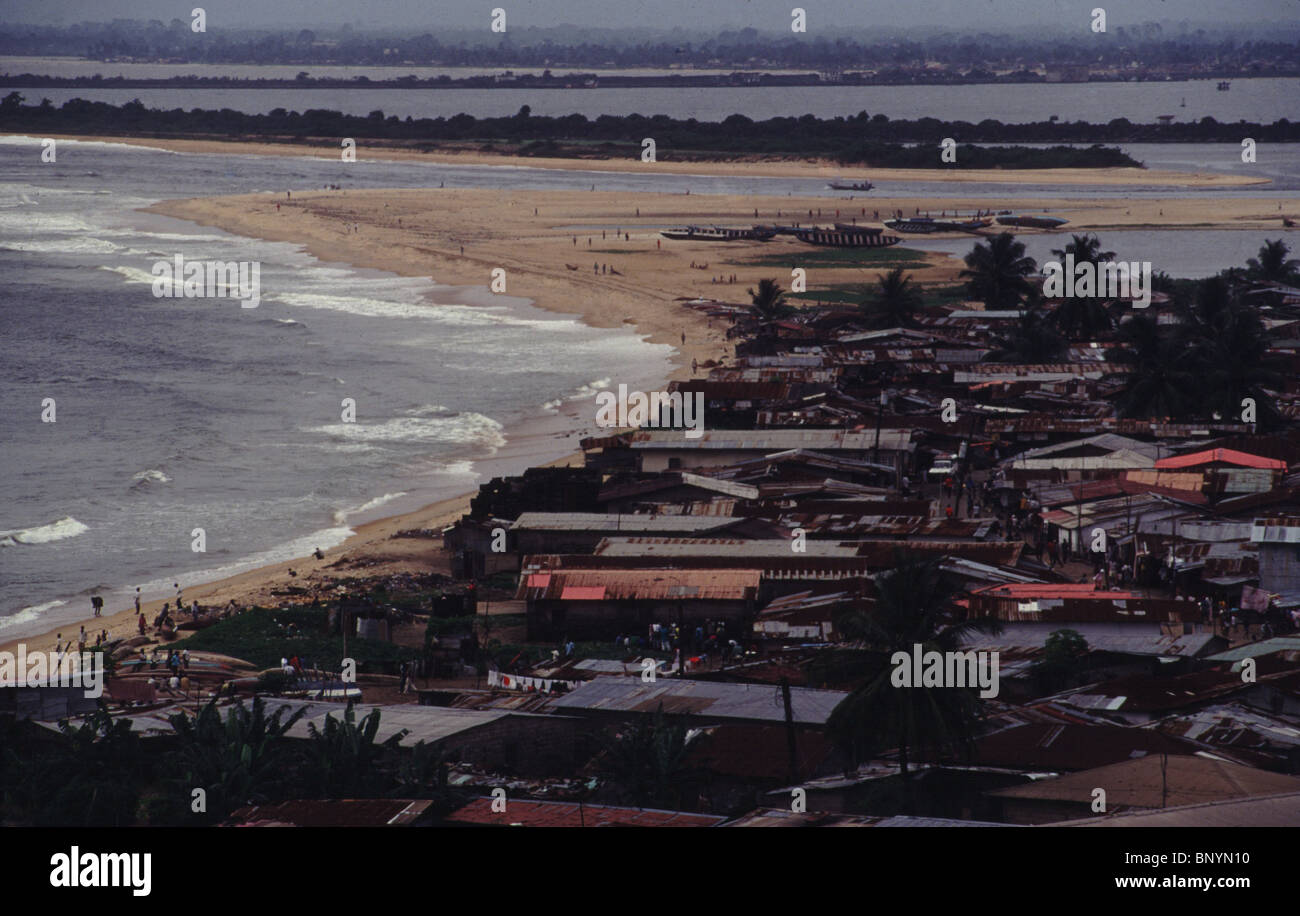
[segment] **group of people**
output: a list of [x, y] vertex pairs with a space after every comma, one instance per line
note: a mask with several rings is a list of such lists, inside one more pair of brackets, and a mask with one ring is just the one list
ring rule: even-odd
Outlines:
[[[74, 642], [71, 638], [64, 642], [61, 633], [57, 633], [55, 651], [56, 663], [61, 663], [64, 655], [72, 651]], [[83, 624], [75, 641], [77, 654], [85, 653], [89, 640], [90, 639]], [[96, 636], [92, 646], [92, 650], [98, 650], [109, 641], [108, 630], [102, 630]]]
[[190, 654], [188, 649], [180, 650], [172, 649], [167, 654], [165, 660], [160, 658], [159, 648], [155, 647], [147, 652], [142, 649], [136, 664], [137, 670], [143, 667], [147, 664], [151, 670], [156, 670], [161, 663], [171, 672], [172, 677], [179, 677], [182, 672], [187, 671], [190, 663]]

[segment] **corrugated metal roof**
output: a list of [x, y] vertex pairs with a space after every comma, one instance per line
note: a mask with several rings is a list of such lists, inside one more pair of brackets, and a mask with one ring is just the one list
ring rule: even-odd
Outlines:
[[[834, 450], [851, 450], [862, 451], [872, 449], [876, 441], [875, 430], [852, 432], [838, 429], [804, 428], [795, 429], [721, 430], [706, 432], [699, 438], [685, 439], [680, 430], [640, 430], [629, 436], [630, 447], [636, 449], [705, 449], [778, 452], [795, 449]], [[880, 435], [880, 449], [907, 451], [911, 445], [912, 435], [911, 429], [883, 429]]]
[[1217, 662], [1237, 662], [1249, 658], [1255, 658], [1279, 652], [1300, 652], [1300, 637], [1276, 637], [1247, 645], [1240, 646], [1209, 657], [1209, 660]]
[[[665, 557], [706, 556], [766, 557], [771, 558], [797, 556], [792, 550], [790, 540], [747, 540], [731, 538], [690, 538], [606, 537], [595, 547], [594, 555], [616, 557], [660, 556]], [[835, 541], [807, 540], [803, 555], [813, 557], [856, 557], [857, 544], [841, 544]]]
[[534, 576], [529, 576], [521, 583], [515, 597], [520, 600], [674, 600], [680, 598], [702, 600], [745, 600], [753, 597], [761, 581], [763, 571], [755, 569], [679, 569], [673, 570], [564, 569], [551, 572], [545, 585], [533, 585]]
[[[402, 746], [411, 746], [422, 740], [431, 743], [481, 726], [510, 715], [524, 715], [501, 710], [487, 711], [405, 704], [401, 705], [356, 705], [354, 713], [358, 723], [374, 709], [380, 710], [380, 720], [375, 740], [380, 743], [405, 728], [409, 732], [400, 742]], [[314, 724], [319, 730], [324, 728], [326, 718], [330, 716], [341, 721], [345, 711], [333, 704], [332, 711], [306, 717], [298, 721], [287, 733], [288, 737], [309, 738], [308, 723]]]
[[1156, 467], [1161, 469], [1168, 468], [1172, 469], [1198, 466], [1214, 463], [1226, 463], [1248, 468], [1278, 470], [1285, 471], [1288, 466], [1285, 461], [1267, 458], [1227, 448], [1217, 448], [1185, 455], [1163, 458], [1156, 463]]
[[1254, 520], [1251, 533], [1251, 541], [1255, 543], [1300, 543], [1300, 518], [1265, 518]]
[[729, 517], [682, 515], [614, 514], [571, 512], [524, 512], [510, 526], [511, 530], [587, 531], [616, 533], [620, 531], [639, 532], [643, 531], [688, 532], [706, 531], [730, 525], [733, 520]]
[[[691, 714], [717, 719], [784, 722], [784, 708], [780, 688], [767, 685], [660, 679], [653, 684], [622, 677], [597, 677], [558, 699], [551, 705], [558, 711], [594, 710], [653, 714], [662, 706], [664, 713], [672, 715]], [[794, 723], [823, 726], [833, 709], [847, 696], [846, 692], [793, 687], [789, 689]]]

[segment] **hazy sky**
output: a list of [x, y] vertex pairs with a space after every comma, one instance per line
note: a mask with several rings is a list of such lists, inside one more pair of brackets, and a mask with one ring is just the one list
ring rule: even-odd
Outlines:
[[793, 6], [807, 10], [809, 34], [881, 26], [894, 29], [922, 26], [1001, 32], [1037, 26], [1063, 27], [1076, 21], [1086, 28], [1091, 8], [1105, 7], [1110, 27], [1151, 20], [1223, 23], [1300, 20], [1300, 0], [363, 0], [105, 0], [5, 0], [0, 5], [0, 21], [57, 24], [115, 19], [189, 19], [191, 9], [200, 5], [207, 11], [209, 32], [228, 19], [234, 26], [283, 26], [301, 28], [350, 22], [372, 27], [399, 27], [435, 31], [438, 27], [469, 28], [487, 25], [492, 7], [505, 8], [508, 27], [578, 24], [587, 26], [673, 28], [705, 32], [749, 26], [766, 31], [788, 29]]

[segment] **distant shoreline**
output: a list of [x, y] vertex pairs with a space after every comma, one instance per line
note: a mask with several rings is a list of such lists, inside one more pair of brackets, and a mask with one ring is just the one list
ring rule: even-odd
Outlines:
[[[909, 74], [892, 78], [882, 74], [844, 73], [834, 80], [823, 79], [819, 73], [782, 73], [739, 69], [723, 74], [682, 72], [662, 75], [621, 75], [587, 70], [552, 73], [491, 74], [457, 77], [445, 76], [419, 78], [411, 75], [376, 81], [366, 77], [246, 78], [222, 76], [180, 76], [153, 78], [96, 75], [69, 77], [27, 73], [0, 75], [0, 82], [12, 88], [211, 89], [366, 89], [383, 90], [420, 89], [517, 89], [580, 90], [600, 88], [759, 88], [788, 87], [825, 88], [893, 86], [1070, 85], [1133, 83], [1175, 84], [1221, 80], [1300, 77], [1300, 72], [1262, 74], [1243, 71], [1225, 71], [1203, 76], [1175, 79], [1121, 75], [1048, 79], [1044, 74], [1025, 72], [965, 78], [959, 74]], [[359, 67], [363, 64], [275, 64], [230, 62], [232, 66], [302, 66], [307, 74], [314, 66]], [[128, 63], [162, 65], [174, 62], [110, 61], [105, 66]], [[395, 71], [425, 67], [389, 67]]]

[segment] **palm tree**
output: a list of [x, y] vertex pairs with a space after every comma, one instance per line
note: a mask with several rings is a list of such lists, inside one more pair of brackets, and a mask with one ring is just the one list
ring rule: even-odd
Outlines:
[[1014, 329], [1010, 334], [994, 337], [995, 347], [984, 357], [985, 361], [1018, 364], [1042, 364], [1056, 362], [1065, 352], [1067, 343], [1043, 313], [1034, 294], [1030, 298]]
[[891, 747], [898, 749], [905, 808], [913, 811], [908, 765], [913, 753], [968, 755], [982, 707], [976, 690], [953, 687], [894, 687], [892, 657], [897, 651], [911, 655], [916, 644], [924, 651], [961, 651], [972, 632], [1000, 633], [1001, 624], [991, 619], [958, 620], [953, 616], [954, 587], [942, 570], [940, 558], [917, 559], [899, 556], [895, 567], [876, 578], [877, 600], [870, 610], [854, 610], [836, 620], [837, 630], [862, 644], [859, 661], [863, 675], [858, 686], [834, 709], [827, 723], [832, 735], [854, 762], [871, 753]]
[[1197, 339], [1194, 345], [1201, 364], [1202, 397], [1208, 408], [1223, 417], [1240, 415], [1245, 397], [1255, 399], [1257, 416], [1268, 426], [1279, 418], [1275, 404], [1264, 388], [1280, 386], [1282, 378], [1277, 358], [1269, 353], [1270, 341], [1257, 309], [1245, 303], [1235, 289], [1222, 277], [1212, 277], [1199, 282], [1190, 316], [1190, 329]]
[[309, 764], [304, 775], [307, 786], [324, 798], [375, 797], [391, 784], [398, 769], [396, 753], [403, 738], [410, 732], [401, 728], [382, 742], [376, 741], [381, 711], [373, 708], [358, 724], [355, 717], [354, 701], [348, 701], [342, 720], [326, 715], [323, 728], [318, 729], [314, 723], [309, 722]]
[[1182, 419], [1200, 414], [1203, 405], [1197, 393], [1202, 379], [1200, 368], [1202, 354], [1185, 331], [1168, 326], [1164, 331], [1153, 317], [1139, 313], [1120, 326], [1118, 333], [1119, 346], [1107, 352], [1106, 360], [1127, 373], [1117, 400], [1117, 413], [1124, 418], [1165, 418]]
[[915, 326], [915, 312], [921, 307], [922, 299], [919, 287], [914, 283], [911, 274], [904, 274], [904, 268], [898, 267], [885, 274], [878, 274], [876, 288], [867, 288], [864, 299], [859, 306], [870, 326], [883, 328]]
[[1003, 232], [984, 243], [978, 243], [964, 258], [967, 267], [960, 275], [967, 278], [967, 293], [971, 298], [982, 300], [988, 309], [1012, 309], [1018, 307], [1022, 296], [1026, 295], [1035, 287], [1027, 278], [1038, 270], [1036, 262], [1025, 255], [1025, 246], [1009, 232]]
[[[1105, 306], [1105, 296], [1083, 297], [1074, 296], [1060, 299], [1052, 315], [1052, 320], [1062, 332], [1073, 339], [1090, 338], [1113, 327], [1112, 320]], [[1072, 235], [1072, 241], [1062, 249], [1053, 249], [1052, 253], [1062, 264], [1067, 256], [1073, 256], [1073, 264], [1091, 263], [1094, 268], [1103, 263], [1113, 261], [1116, 252], [1102, 251], [1099, 239], [1095, 234]]]
[[228, 708], [224, 722], [216, 706], [217, 698], [213, 698], [195, 717], [182, 712], [168, 718], [176, 738], [176, 748], [169, 769], [178, 775], [174, 782], [179, 791], [172, 793], [192, 822], [189, 805], [190, 789], [201, 786], [206, 792], [206, 812], [198, 819], [216, 823], [242, 805], [264, 801], [273, 796], [286, 779], [285, 771], [288, 761], [287, 747], [283, 739], [288, 730], [305, 714], [303, 707], [282, 718], [289, 708], [282, 705], [271, 717], [266, 717], [264, 700], [254, 697], [251, 711], [240, 702]]
[[757, 319], [763, 322], [770, 322], [787, 316], [794, 313], [795, 309], [784, 302], [784, 291], [774, 279], [761, 279], [757, 291], [751, 288], [747, 291], [752, 299], [751, 311]]
[[1271, 282], [1290, 283], [1295, 281], [1297, 272], [1300, 267], [1300, 261], [1286, 258], [1290, 251], [1289, 246], [1281, 239], [1271, 241], [1266, 239], [1264, 245], [1259, 249], [1258, 257], [1248, 259], [1248, 273], [1251, 278]]
[[622, 727], [607, 744], [601, 762], [601, 769], [620, 788], [634, 804], [676, 809], [680, 809], [683, 799], [683, 787], [687, 749], [685, 726], [666, 722], [661, 703], [650, 722], [640, 722]]
[[1098, 236], [1086, 233], [1081, 235], [1073, 234], [1070, 242], [1062, 249], [1052, 249], [1052, 253], [1058, 260], [1064, 260], [1067, 255], [1072, 255], [1076, 264], [1087, 262], [1095, 264], [1111, 261], [1115, 258], [1115, 251], [1101, 251], [1101, 244]]
[[31, 722], [8, 723], [0, 737], [0, 811], [6, 824], [51, 827], [127, 827], [136, 824], [142, 785], [150, 781], [152, 764], [129, 720], [111, 717], [102, 700], [96, 712], [85, 718], [78, 728], [60, 721], [58, 733], [42, 733], [40, 738], [32, 738]]

